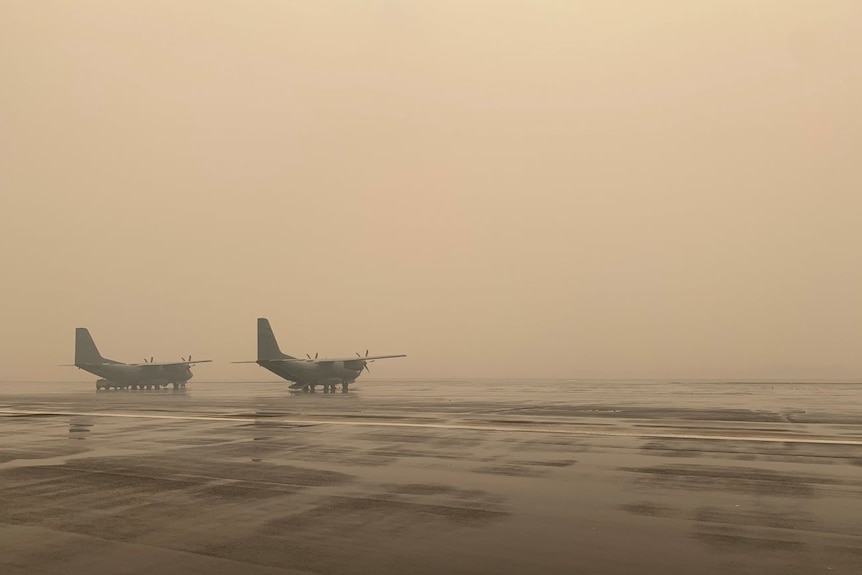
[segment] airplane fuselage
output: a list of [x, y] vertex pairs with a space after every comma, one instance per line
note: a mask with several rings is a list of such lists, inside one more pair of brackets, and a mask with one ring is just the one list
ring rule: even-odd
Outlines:
[[114, 364], [101, 364], [97, 365], [83, 364], [76, 364], [76, 367], [115, 383], [125, 385], [161, 385], [185, 383], [192, 378], [191, 370], [188, 365], [140, 366], [118, 363]]
[[279, 361], [257, 360], [259, 365], [287, 380], [304, 385], [336, 385], [353, 383], [359, 376], [365, 364], [363, 360], [351, 361], [338, 361], [323, 363], [305, 362], [301, 360], [287, 362]]

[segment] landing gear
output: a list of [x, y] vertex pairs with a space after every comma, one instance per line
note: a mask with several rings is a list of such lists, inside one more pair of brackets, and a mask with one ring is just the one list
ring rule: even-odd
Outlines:
[[[339, 383], [323, 383], [323, 393], [330, 394], [336, 393], [336, 389]], [[342, 387], [346, 389], [347, 384], [341, 383]]]
[[96, 381], [96, 390], [100, 392], [109, 391], [153, 391], [151, 390], [160, 391], [166, 390], [172, 387], [174, 391], [186, 390], [186, 382], [131, 383], [118, 383], [103, 379]]
[[333, 394], [337, 392], [337, 387], [340, 383], [343, 393], [347, 393], [349, 383], [340, 382], [338, 383], [332, 383], [322, 382], [324, 383], [306, 384], [296, 384], [290, 388], [292, 393], [307, 393], [305, 394], [317, 393], [317, 387], [322, 385], [322, 392], [325, 394]]
[[105, 379], [99, 379], [96, 383], [96, 391], [104, 391], [124, 389], [127, 387]]

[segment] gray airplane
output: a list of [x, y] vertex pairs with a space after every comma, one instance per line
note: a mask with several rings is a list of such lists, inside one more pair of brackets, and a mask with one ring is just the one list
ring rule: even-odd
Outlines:
[[172, 385], [174, 389], [184, 389], [188, 380], [192, 378], [191, 366], [198, 363], [212, 362], [209, 360], [191, 360], [191, 356], [180, 362], [154, 363], [152, 357], [139, 364], [128, 364], [105, 358], [101, 356], [87, 328], [76, 328], [75, 361], [74, 366], [103, 378], [97, 381], [96, 386], [97, 390], [106, 389], [160, 389], [164, 386]]
[[293, 383], [289, 389], [314, 393], [317, 385], [322, 385], [325, 393], [334, 393], [339, 384], [343, 393], [348, 393], [349, 385], [354, 382], [364, 369], [370, 372], [367, 364], [379, 359], [406, 357], [406, 355], [393, 355], [369, 356], [367, 349], [364, 356], [357, 353], [356, 357], [340, 358], [318, 358], [317, 353], [313, 358], [308, 355], [303, 359], [284, 354], [280, 350], [269, 322], [266, 318], [257, 318], [257, 361], [233, 362], [236, 363], [256, 363], [262, 367]]

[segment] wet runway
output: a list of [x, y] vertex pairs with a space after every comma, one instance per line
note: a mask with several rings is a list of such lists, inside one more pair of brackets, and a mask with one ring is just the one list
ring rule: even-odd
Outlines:
[[92, 384], [0, 384], [0, 573], [320, 573], [324, 574], [395, 573], [860, 573], [862, 557], [862, 384], [595, 383], [544, 381], [359, 382], [350, 394], [289, 395], [284, 383], [190, 383], [187, 392], [95, 392]]

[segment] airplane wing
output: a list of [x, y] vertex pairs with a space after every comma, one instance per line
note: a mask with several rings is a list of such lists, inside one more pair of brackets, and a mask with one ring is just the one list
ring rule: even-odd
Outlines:
[[358, 356], [342, 358], [329, 358], [309, 359], [305, 358], [279, 359], [264, 360], [268, 362], [283, 362], [306, 363], [328, 363], [339, 362], [368, 361], [372, 360], [393, 358], [406, 357], [406, 354], [400, 354], [398, 355], [363, 356], [359, 357]]
[[[107, 366], [130, 365], [128, 364], [124, 364], [116, 362], [102, 362], [98, 363], [85, 363], [79, 364], [82, 366], [92, 367]], [[64, 367], [79, 367], [78, 364], [60, 364], [57, 366]]]
[[131, 364], [126, 364], [129, 365], [141, 367], [156, 367], [175, 366], [184, 365], [189, 366], [194, 365], [200, 363], [206, 363], [214, 361], [212, 360], [195, 360], [191, 361], [167, 362], [151, 362]]

